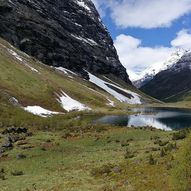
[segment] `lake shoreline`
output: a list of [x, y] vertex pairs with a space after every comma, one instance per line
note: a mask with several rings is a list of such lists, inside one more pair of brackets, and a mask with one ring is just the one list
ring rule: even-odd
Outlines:
[[175, 129], [176, 130], [184, 128], [187, 128], [191, 126], [191, 110], [187, 108], [174, 108], [166, 107], [162, 106], [164, 107], [155, 107], [133, 108], [131, 109], [132, 113], [133, 114], [126, 114], [120, 115], [116, 114], [110, 115], [103, 115], [100, 117], [94, 117], [97, 119], [93, 119], [93, 123], [102, 124], [103, 124], [132, 127], [153, 127], [158, 129], [167, 130], [171, 130]]

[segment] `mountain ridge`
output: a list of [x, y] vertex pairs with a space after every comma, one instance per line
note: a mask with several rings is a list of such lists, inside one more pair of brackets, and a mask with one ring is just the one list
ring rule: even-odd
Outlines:
[[189, 50], [180, 49], [176, 49], [164, 62], [157, 63], [150, 67], [146, 69], [140, 74], [139, 78], [135, 79], [133, 82], [134, 85], [138, 88], [140, 88], [146, 84], [150, 81], [160, 72], [166, 70], [176, 63], [186, 52], [189, 52]]
[[158, 73], [149, 81], [143, 85], [140, 89], [141, 90], [146, 93], [160, 100], [165, 101], [178, 101], [186, 99], [189, 99], [189, 93], [191, 89], [191, 77], [190, 79], [191, 73], [191, 53], [190, 51], [186, 51], [181, 57], [164, 70], [163, 70]]

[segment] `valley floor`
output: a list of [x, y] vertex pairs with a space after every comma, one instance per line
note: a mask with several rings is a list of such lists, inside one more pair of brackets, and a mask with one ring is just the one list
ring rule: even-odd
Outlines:
[[[34, 130], [30, 129], [31, 133], [14, 143], [14, 148], [4, 153], [0, 159], [0, 190], [5, 191], [30, 191], [34, 190], [43, 191], [114, 191], [168, 191], [172, 190], [183, 191], [187, 186], [187, 180], [183, 173], [181, 177], [176, 177], [185, 167], [189, 161], [182, 162], [183, 166], [179, 165], [179, 169], [177, 172], [177, 161], [184, 160], [180, 151], [184, 150], [187, 152], [184, 146], [187, 139], [183, 139], [187, 132], [166, 132], [150, 128], [146, 129], [142, 128], [137, 129], [133, 128], [104, 126], [88, 126], [84, 125], [83, 127], [73, 127], [73, 131], [67, 130], [47, 130], [49, 129]], [[1, 136], [0, 142], [4, 142], [5, 134]]]
[[157, 104], [159, 103], [153, 104], [149, 105], [152, 107], [164, 107], [179, 108], [186, 108], [191, 109], [191, 102], [189, 101], [180, 101], [182, 102], [170, 103], [165, 103]]

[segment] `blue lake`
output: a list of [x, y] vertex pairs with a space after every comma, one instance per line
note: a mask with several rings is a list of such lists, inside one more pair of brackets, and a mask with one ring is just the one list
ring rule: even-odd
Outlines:
[[147, 126], [151, 126], [156, 128], [159, 129], [169, 130], [185, 128], [190, 128], [191, 126], [191, 110], [189, 109], [169, 108], [136, 108], [131, 111], [139, 113], [135, 115], [109, 115], [100, 117], [93, 121], [93, 123], [104, 124], [108, 124], [113, 125], [133, 127]]

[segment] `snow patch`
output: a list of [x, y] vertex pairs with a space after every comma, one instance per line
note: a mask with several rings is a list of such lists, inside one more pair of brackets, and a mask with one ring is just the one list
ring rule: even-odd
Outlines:
[[77, 26], [81, 27], [83, 26], [75, 22], [74, 24]]
[[64, 109], [69, 112], [69, 111], [73, 111], [77, 110], [78, 111], [91, 110], [91, 108], [90, 108], [76, 100], [75, 100], [67, 95], [67, 94], [62, 91], [62, 96], [60, 96], [58, 100], [61, 104]]
[[47, 117], [52, 115], [61, 114], [63, 113], [51, 111], [43, 108], [39, 106], [30, 106], [24, 107], [20, 105], [18, 100], [14, 97], [11, 97], [9, 100], [9, 102], [17, 106], [18, 106], [26, 111], [31, 113], [35, 115], [37, 115], [43, 117]]
[[55, 67], [56, 69], [57, 70], [62, 72], [67, 75], [68, 75], [68, 77], [72, 78], [74, 77], [69, 74], [71, 74], [77, 76], [77, 74], [68, 69], [67, 69], [63, 67]]
[[48, 110], [45, 109], [39, 106], [28, 106], [23, 108], [25, 109], [24, 110], [29, 112], [35, 115], [37, 115], [43, 117], [47, 117], [51, 115], [60, 114], [59, 112], [55, 112]]
[[7, 50], [18, 60], [22, 62], [23, 60], [16, 52], [10, 49]]
[[[89, 81], [93, 83], [99, 87], [106, 91], [113, 96], [118, 100], [121, 102], [126, 102], [130, 104], [141, 104], [140, 95], [129, 90], [124, 89], [116, 85], [105, 81], [99, 78], [88, 72], [89, 76]], [[109, 85], [110, 85], [124, 92], [125, 93], [129, 94], [133, 97], [129, 98], [119, 93], [108, 86]]]
[[39, 73], [39, 71], [31, 66], [22, 59], [24, 58], [22, 58], [14, 51], [10, 49], [8, 49], [8, 52], [12, 55], [23, 64], [27, 67], [31, 69], [30, 70], [34, 72]]
[[78, 0], [75, 2], [81, 7], [82, 7], [89, 12], [92, 10], [83, 2], [84, 1]]
[[[115, 107], [115, 102], [111, 100], [105, 95], [93, 89], [88, 87], [88, 89], [104, 97], [108, 100], [109, 103], [105, 104], [109, 106]], [[86, 87], [86, 86], [85, 85], [85, 87]]]
[[94, 46], [98, 45], [93, 39], [85, 38], [78, 36], [77, 36], [73, 34], [70, 35], [75, 38], [88, 44], [92, 46]]
[[106, 105], [110, 106], [115, 107], [115, 102], [107, 98], [107, 99], [109, 103]]

